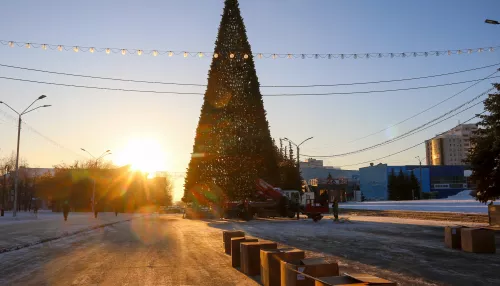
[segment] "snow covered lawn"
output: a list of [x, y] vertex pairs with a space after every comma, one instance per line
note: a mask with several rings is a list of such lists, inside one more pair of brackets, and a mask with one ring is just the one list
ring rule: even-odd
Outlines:
[[442, 212], [476, 213], [481, 213], [485, 214], [489, 211], [487, 205], [473, 200], [454, 200], [441, 199], [437, 200], [425, 200], [403, 201], [388, 201], [366, 202], [354, 202], [340, 203], [339, 208], [354, 209], [379, 210], [394, 210], [417, 211]]
[[7, 250], [23, 247], [37, 243], [43, 240], [49, 240], [87, 230], [91, 229], [112, 223], [128, 220], [140, 215], [137, 214], [119, 214], [116, 216], [112, 213], [99, 213], [98, 218], [94, 218], [93, 213], [70, 213], [68, 217], [68, 221], [64, 221], [63, 214], [44, 211], [35, 216], [33, 213], [22, 212], [18, 212], [18, 217], [14, 219], [11, 212], [6, 212], [5, 216], [0, 218], [0, 253]]
[[443, 212], [466, 213], [471, 213], [488, 214], [488, 206], [477, 201], [472, 197], [470, 195], [471, 190], [465, 190], [455, 195], [445, 199], [425, 200], [399, 201], [376, 201], [340, 203], [340, 208], [351, 209], [378, 210], [389, 210], [412, 211]]

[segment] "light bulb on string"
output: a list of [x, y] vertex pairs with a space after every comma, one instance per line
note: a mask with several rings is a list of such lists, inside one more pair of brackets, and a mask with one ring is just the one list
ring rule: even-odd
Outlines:
[[293, 57], [291, 56], [293, 55], [289, 54], [287, 55], [288, 59], [291, 59]]
[[11, 48], [14, 47], [14, 43], [11, 41], [10, 40], [8, 44]]
[[248, 54], [244, 54], [244, 59], [248, 59], [249, 58]]
[[492, 48], [491, 46], [489, 49], [490, 52], [493, 52], [494, 50], [493, 46]]
[[203, 53], [201, 52], [199, 52], [198, 55], [201, 59], [203, 57]]
[[63, 49], [61, 45], [57, 45], [59, 46], [57, 47], [58, 51], [62, 51]]
[[124, 49], [122, 49], [121, 52], [122, 55], [125, 55], [126, 54], [126, 50]]
[[262, 59], [263, 56], [262, 53], [259, 53], [258, 56], [259, 59]]
[[143, 51], [141, 50], [137, 50], [137, 55], [140, 55], [138, 56], [142, 55]]
[[470, 50], [469, 48], [468, 53], [471, 54], [472, 52], [471, 48]]
[[108, 48], [105, 49], [106, 54], [110, 54], [110, 49]]
[[90, 53], [94, 53], [95, 49], [96, 48], [90, 47], [89, 49]]
[[169, 57], [172, 57], [173, 56], [173, 52], [171, 51], [169, 51], [168, 54]]
[[479, 53], [483, 51], [483, 48], [479, 48], [478, 51]]
[[26, 43], [26, 48], [30, 48], [31, 46], [31, 44], [30, 43]]
[[216, 53], [214, 53], [213, 57], [216, 58], [218, 58], [219, 55]]
[[158, 51], [157, 50], [153, 50], [152, 54], [154, 55], [152, 56], [157, 56], [158, 55]]
[[79, 47], [77, 46], [76, 46], [72, 49], [76, 52], [80, 51], [79, 50]]
[[448, 55], [451, 55], [452, 54], [451, 51], [448, 51]]
[[187, 52], [184, 52], [184, 56], [185, 58], [189, 55], [188, 54]]
[[232, 53], [230, 55], [231, 60], [232, 59], [236, 56]]
[[41, 46], [43, 50], [46, 50], [47, 49], [47, 45], [46, 44], [42, 44], [42, 46]]
[[272, 57], [274, 59], [276, 59], [276, 54], [273, 54]]

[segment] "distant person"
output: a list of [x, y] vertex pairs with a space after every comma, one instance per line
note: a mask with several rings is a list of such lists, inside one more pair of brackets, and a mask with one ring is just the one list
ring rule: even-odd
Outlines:
[[33, 207], [34, 213], [37, 217], [38, 211], [38, 200], [35, 200], [34, 205], [34, 209]]
[[337, 197], [334, 197], [333, 208], [334, 220], [335, 222], [339, 221], [339, 208], [338, 203], [339, 201]]
[[98, 205], [99, 204], [95, 203], [94, 208], [94, 215], [96, 219], [98, 215]]
[[66, 200], [63, 205], [63, 210], [64, 220], [67, 221], [68, 216], [70, 208], [69, 204], [70, 203]]
[[339, 220], [339, 204], [340, 196], [341, 194], [339, 190], [334, 190], [333, 193], [333, 200], [332, 207], [334, 218], [334, 222], [338, 222]]

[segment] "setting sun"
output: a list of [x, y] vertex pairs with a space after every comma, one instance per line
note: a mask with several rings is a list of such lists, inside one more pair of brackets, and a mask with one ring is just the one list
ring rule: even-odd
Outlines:
[[146, 139], [138, 139], [129, 141], [125, 147], [120, 151], [116, 160], [118, 164], [122, 165], [131, 164], [132, 169], [147, 172], [164, 171], [168, 169], [169, 165], [169, 159], [160, 144], [156, 140]]

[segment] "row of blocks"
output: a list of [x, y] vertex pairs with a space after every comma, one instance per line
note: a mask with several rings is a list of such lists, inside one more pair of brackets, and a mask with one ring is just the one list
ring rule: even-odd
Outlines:
[[466, 252], [477, 253], [496, 253], [495, 231], [491, 229], [483, 228], [470, 228], [463, 226], [446, 226], [445, 229], [445, 245], [450, 248], [456, 249], [460, 249]]
[[[224, 246], [226, 254], [231, 255], [231, 265], [236, 268], [239, 267], [242, 272], [249, 276], [256, 276], [260, 275], [261, 281], [264, 286], [319, 286], [342, 285], [397, 285], [389, 281], [370, 275], [358, 274], [354, 276], [339, 276], [339, 270], [338, 263], [334, 263], [328, 262], [321, 258], [310, 258], [306, 259], [304, 251], [292, 248], [278, 249], [276, 242], [266, 241], [258, 241], [258, 239], [245, 237], [245, 233], [241, 231], [224, 231], [223, 236]], [[322, 277], [318, 279], [312, 279], [309, 277]]]

